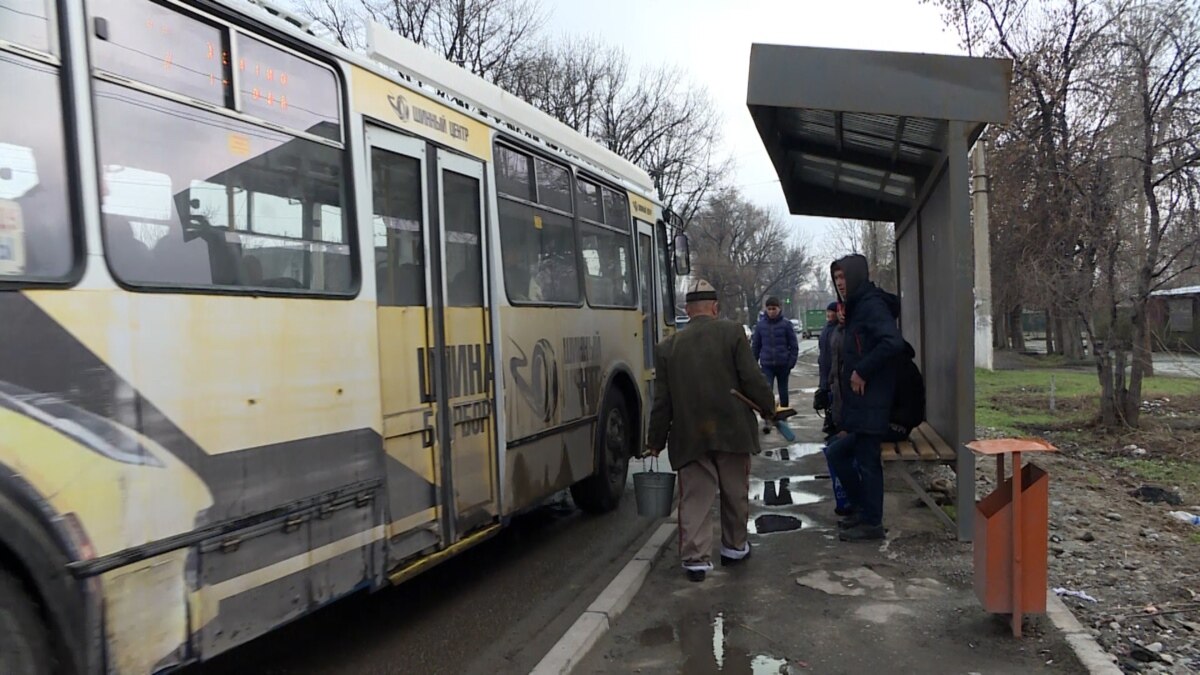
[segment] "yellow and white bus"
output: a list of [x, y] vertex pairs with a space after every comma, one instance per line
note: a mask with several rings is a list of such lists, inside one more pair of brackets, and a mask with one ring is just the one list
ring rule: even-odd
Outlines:
[[671, 330], [674, 274], [686, 272], [686, 238], [668, 240], [671, 221], [644, 172], [529, 106], [395, 36], [372, 27], [372, 60], [332, 47], [259, 5], [229, 0], [0, 0], [0, 485], [0, 673], [146, 673], [210, 658], [349, 593], [401, 581], [497, 532], [514, 515], [567, 488], [586, 511], [614, 509], [648, 417], [653, 344]]

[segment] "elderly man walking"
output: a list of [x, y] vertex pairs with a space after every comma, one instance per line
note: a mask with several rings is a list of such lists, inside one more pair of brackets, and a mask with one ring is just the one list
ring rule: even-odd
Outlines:
[[661, 343], [656, 352], [655, 396], [648, 433], [647, 451], [655, 456], [670, 442], [670, 465], [678, 472], [679, 494], [680, 557], [689, 580], [700, 582], [712, 568], [713, 527], [712, 506], [719, 489], [721, 532], [720, 552], [722, 564], [736, 564], [751, 555], [746, 526], [749, 514], [749, 476], [751, 456], [759, 451], [759, 428], [751, 409], [730, 392], [737, 390], [768, 415], [774, 415], [775, 398], [754, 358], [741, 326], [718, 318], [717, 291], [706, 281], [694, 280], [686, 295], [686, 312], [690, 319], [688, 329]]

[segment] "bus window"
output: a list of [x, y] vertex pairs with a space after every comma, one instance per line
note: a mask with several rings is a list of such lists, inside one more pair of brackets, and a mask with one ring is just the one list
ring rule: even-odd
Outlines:
[[671, 268], [668, 262], [668, 248], [665, 224], [660, 221], [657, 230], [658, 277], [659, 281], [661, 301], [661, 312], [665, 325], [674, 326], [674, 317], [676, 313], [674, 284], [673, 284]]
[[566, 168], [540, 159], [535, 159], [535, 166], [537, 186], [537, 199], [538, 203], [569, 213], [572, 209], [570, 190], [570, 173]]
[[0, 39], [48, 53], [51, 49], [51, 18], [47, 0], [0, 0]]
[[577, 271], [573, 222], [570, 218], [547, 210], [537, 209], [529, 205], [505, 199], [499, 199], [499, 218], [505, 282], [510, 301], [517, 303], [538, 303], [579, 304], [580, 295]]
[[590, 181], [579, 179], [577, 181], [579, 198], [578, 215], [582, 218], [597, 222], [603, 222], [603, 214], [599, 187]]
[[146, 0], [93, 0], [90, 4], [93, 17], [93, 59], [97, 68], [134, 80], [222, 107], [230, 103], [231, 77], [229, 50], [222, 28]]
[[619, 231], [628, 231], [631, 226], [627, 196], [604, 186], [603, 190], [604, 216], [604, 222]]
[[532, 166], [531, 158], [527, 155], [502, 145], [497, 145], [495, 149], [497, 188], [500, 193], [531, 202], [535, 200], [533, 181], [531, 176]]
[[[248, 287], [345, 294], [352, 290], [351, 257], [345, 233], [345, 217], [339, 227], [331, 228], [327, 214], [341, 214], [342, 150], [270, 130], [106, 82], [95, 81], [99, 154], [103, 187], [104, 240], [114, 275], [129, 285], [179, 287]], [[149, 247], [144, 232], [156, 230], [154, 245]]]
[[[51, 281], [65, 279], [72, 271], [76, 248], [72, 231], [67, 170], [58, 68], [0, 51], [0, 80], [13, 95], [6, 95], [0, 105], [0, 281]], [[0, 23], [8, 24], [12, 6], [8, 4], [0, 12]]]
[[615, 232], [610, 229], [585, 223], [581, 223], [581, 249], [585, 265], [585, 279], [588, 302], [594, 306], [627, 307], [632, 308], [636, 306], [630, 235]]
[[448, 305], [460, 307], [483, 307], [482, 253], [480, 228], [481, 216], [480, 211], [479, 180], [444, 169], [443, 174], [446, 235], [446, 277], [448, 281]]
[[337, 80], [331, 71], [281, 49], [238, 33], [238, 59], [237, 68], [242, 111], [257, 117], [332, 140], [340, 140], [339, 99]]
[[373, 186], [374, 227], [377, 303], [386, 306], [426, 306], [426, 267], [422, 225], [423, 215], [420, 160], [373, 147], [371, 151], [371, 174]]

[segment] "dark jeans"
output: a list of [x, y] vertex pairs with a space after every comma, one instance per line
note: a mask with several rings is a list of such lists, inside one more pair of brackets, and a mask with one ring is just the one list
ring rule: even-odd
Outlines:
[[881, 457], [880, 436], [866, 434], [850, 433], [843, 437], [834, 439], [827, 448], [827, 456], [835, 474], [842, 484], [851, 503], [858, 509], [861, 522], [867, 525], [881, 525], [884, 493], [883, 472]]
[[775, 366], [761, 365], [763, 373], [767, 379], [769, 386], [775, 386], [776, 381], [778, 382], [779, 404], [785, 407], [789, 406], [788, 387], [788, 381], [790, 373], [790, 369], [783, 366]]

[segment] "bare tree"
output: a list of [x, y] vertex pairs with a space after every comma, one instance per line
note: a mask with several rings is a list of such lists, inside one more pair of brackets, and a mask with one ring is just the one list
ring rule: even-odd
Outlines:
[[[1014, 62], [1013, 123], [996, 135], [993, 203], [993, 280], [998, 310], [1007, 315], [1008, 330], [1019, 335], [1020, 309], [1031, 304], [1048, 308], [1047, 348], [1078, 357], [1081, 328], [1090, 337], [1102, 389], [1100, 417], [1105, 424], [1137, 424], [1143, 377], [1151, 370], [1148, 304], [1150, 293], [1195, 268], [1197, 260], [1196, 182], [1200, 158], [1197, 95], [1200, 90], [1200, 23], [1194, 3], [1183, 0], [1113, 0], [1103, 4], [1069, 0], [938, 0], [948, 18], [974, 50], [1010, 56]], [[1120, 330], [1127, 307], [1132, 331]], [[1126, 377], [1126, 356], [1131, 352], [1133, 361]]]
[[1115, 30], [1117, 85], [1129, 95], [1122, 98], [1132, 105], [1121, 119], [1129, 121], [1130, 159], [1139, 215], [1131, 232], [1136, 262], [1130, 300], [1132, 305], [1132, 360], [1127, 391], [1115, 389], [1115, 403], [1125, 422], [1136, 427], [1140, 411], [1142, 378], [1151, 367], [1150, 338], [1146, 309], [1152, 292], [1197, 264], [1196, 186], [1200, 167], [1200, 106], [1196, 105], [1200, 89], [1200, 13], [1193, 3], [1180, 0], [1135, 2], [1116, 15]]
[[870, 278], [883, 289], [895, 293], [897, 288], [897, 278], [895, 260], [894, 223], [843, 219], [835, 223], [827, 240], [826, 253], [831, 260], [853, 253], [861, 254], [867, 259]]
[[812, 261], [804, 245], [793, 240], [791, 232], [780, 215], [748, 202], [735, 188], [725, 188], [708, 200], [695, 219], [691, 230], [695, 273], [709, 279], [719, 291], [725, 316], [747, 323], [753, 322], [762, 303], [771, 294], [790, 297], [812, 271]]
[[631, 71], [626, 53], [594, 39], [543, 42], [537, 52], [512, 68], [496, 83], [648, 171], [662, 202], [681, 216], [686, 228], [724, 175], [729, 174], [729, 161], [718, 156], [721, 120], [705, 88], [690, 84], [682, 71], [669, 67], [647, 68], [636, 74]]
[[299, 0], [299, 13], [314, 22], [314, 26], [347, 48], [361, 50], [365, 47], [364, 25], [368, 20], [377, 22], [473, 73], [490, 80], [505, 76], [508, 70], [528, 56], [537, 44], [539, 32], [544, 22], [543, 10], [537, 0]]

